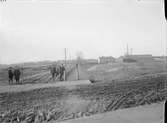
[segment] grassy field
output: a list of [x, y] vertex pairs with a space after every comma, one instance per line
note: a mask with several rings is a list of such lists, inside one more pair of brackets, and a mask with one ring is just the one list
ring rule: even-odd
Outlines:
[[[157, 62], [147, 64], [140, 63], [130, 64], [124, 64], [120, 63], [114, 64], [84, 65], [80, 65], [80, 70], [81, 76], [85, 76], [82, 79], [90, 78], [96, 80], [94, 83], [87, 85], [78, 85], [73, 88], [57, 87], [41, 88], [33, 90], [20, 92], [14, 92], [0, 93], [0, 122], [8, 123], [9, 122], [22, 122], [31, 123], [57, 121], [65, 120], [87, 116], [94, 115], [92, 114], [102, 113], [119, 109], [139, 106], [140, 105], [147, 105], [163, 101], [167, 99], [167, 73], [165, 70], [165, 64]], [[30, 76], [31, 72], [27, 71], [28, 82], [32, 81], [31, 79], [36, 76], [40, 77], [42, 74], [46, 76], [44, 72], [38, 73]], [[43, 82], [46, 80], [42, 79], [38, 79], [34, 82], [37, 83]], [[34, 70], [34, 67], [30, 68]]]
[[91, 67], [85, 67], [87, 71], [88, 75], [89, 73], [89, 78], [93, 80], [109, 82], [112, 80], [119, 80], [132, 79], [136, 79], [134, 78], [144, 76], [150, 74], [162, 73], [167, 71], [167, 69], [166, 65], [162, 62], [150, 62], [148, 63], [121, 63], [105, 64], [101, 64], [95, 65]]

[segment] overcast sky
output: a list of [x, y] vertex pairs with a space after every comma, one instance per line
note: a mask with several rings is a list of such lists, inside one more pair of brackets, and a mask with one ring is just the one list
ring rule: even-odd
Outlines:
[[111, 56], [118, 57], [125, 54], [126, 48], [126, 44], [130, 45], [128, 49], [133, 48], [133, 54], [142, 54], [165, 55], [166, 43], [166, 29], [163, 6], [163, 0], [141, 0], [140, 2], [137, 0], [6, 0], [6, 3], [0, 3], [0, 63], [7, 63], [5, 64], [30, 61], [51, 60], [64, 59], [64, 48], [67, 48], [67, 58], [75, 58], [77, 52], [82, 51], [84, 58], [97, 58], [100, 56]]

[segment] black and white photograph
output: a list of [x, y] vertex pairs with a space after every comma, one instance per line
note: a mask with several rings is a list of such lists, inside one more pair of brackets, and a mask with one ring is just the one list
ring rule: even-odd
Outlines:
[[0, 0], [0, 123], [165, 123], [165, 102], [167, 99], [167, 23], [165, 9], [166, 0]]

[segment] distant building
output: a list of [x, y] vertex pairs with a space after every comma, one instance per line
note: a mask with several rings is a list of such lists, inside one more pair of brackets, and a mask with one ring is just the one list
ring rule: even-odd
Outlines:
[[127, 63], [134, 62], [150, 62], [154, 60], [152, 55], [148, 54], [144, 54], [142, 55], [128, 55], [122, 56], [118, 58], [118, 61], [123, 62], [129, 62]]
[[84, 59], [83, 58], [82, 63], [84, 63], [97, 64], [98, 62], [98, 60], [96, 59]]
[[116, 59], [114, 57], [110, 56], [101, 56], [103, 57], [99, 57], [99, 63], [103, 64], [112, 63], [116, 62]]
[[[98, 60], [96, 59], [80, 59], [79, 63], [82, 64], [88, 64], [86, 63], [94, 64], [98, 64]], [[78, 63], [78, 60], [74, 59], [72, 60], [66, 60], [67, 65], [68, 64], [74, 64]], [[65, 61], [65, 60], [59, 60], [58, 63], [63, 63], [64, 65]]]
[[162, 62], [163, 61], [167, 61], [167, 56], [155, 56], [153, 57], [154, 61], [158, 61]]

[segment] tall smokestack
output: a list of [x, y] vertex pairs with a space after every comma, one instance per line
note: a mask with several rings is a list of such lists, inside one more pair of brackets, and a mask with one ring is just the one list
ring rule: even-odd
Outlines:
[[129, 51], [128, 44], [127, 45], [127, 55], [129, 55]]

